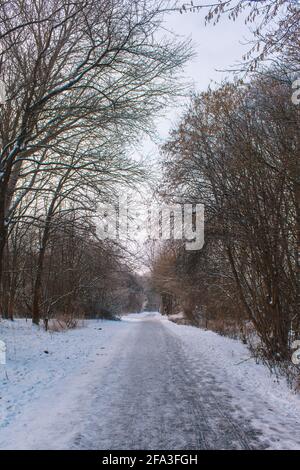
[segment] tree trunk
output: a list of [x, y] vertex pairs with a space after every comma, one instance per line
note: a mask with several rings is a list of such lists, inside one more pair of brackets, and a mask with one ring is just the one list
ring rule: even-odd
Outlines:
[[0, 303], [2, 315], [6, 316], [6, 312], [4, 310], [4, 296], [3, 275], [5, 249], [7, 239], [7, 234], [6, 213], [5, 186], [6, 186], [4, 181], [2, 180], [0, 190]]
[[36, 276], [34, 287], [32, 309], [32, 322], [38, 326], [40, 321], [41, 316], [40, 309], [41, 296], [42, 286], [42, 279], [44, 264], [45, 255], [47, 244], [49, 239], [50, 231], [50, 227], [52, 215], [52, 212], [49, 212], [47, 217], [42, 239], [41, 245], [38, 258]]
[[11, 202], [16, 185], [18, 177], [22, 164], [21, 162], [16, 165], [17, 168], [12, 171], [12, 163], [8, 164], [3, 170], [3, 173], [0, 184], [0, 304], [3, 310], [4, 297], [3, 274], [4, 265], [5, 249], [7, 241], [8, 231], [8, 209]]

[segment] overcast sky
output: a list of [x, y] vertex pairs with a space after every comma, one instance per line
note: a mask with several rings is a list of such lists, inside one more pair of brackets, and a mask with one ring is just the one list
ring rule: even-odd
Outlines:
[[[167, 30], [181, 36], [192, 40], [196, 55], [185, 67], [183, 76], [186, 81], [193, 82], [193, 89], [199, 91], [205, 91], [211, 82], [219, 83], [226, 77], [231, 75], [228, 69], [242, 60], [242, 56], [250, 47], [246, 43], [251, 37], [249, 27], [245, 25], [243, 17], [238, 18], [234, 23], [225, 17], [215, 26], [211, 25], [205, 26], [203, 13], [187, 13], [182, 15], [178, 12], [170, 14], [166, 20], [165, 26]], [[157, 128], [156, 137], [156, 143], [145, 137], [141, 142], [139, 148], [135, 151], [137, 158], [148, 158], [153, 164], [151, 168], [159, 168], [157, 161], [159, 154], [159, 147], [158, 143], [162, 144], [166, 139], [171, 128], [179, 119], [189, 98], [181, 100], [176, 107], [167, 110], [164, 116], [156, 119]], [[152, 199], [151, 190], [145, 189], [133, 196], [133, 200], [139, 201]], [[140, 242], [138, 251], [144, 252], [142, 245], [146, 238], [145, 228], [140, 227], [139, 234], [135, 239]], [[142, 266], [140, 273], [146, 272], [146, 267]]]
[[[168, 15], [165, 22], [165, 28], [169, 31], [181, 36], [183, 38], [190, 38], [193, 43], [196, 56], [185, 66], [184, 75], [186, 80], [193, 83], [193, 88], [198, 91], [206, 90], [209, 84], [214, 81], [220, 83], [226, 76], [230, 76], [230, 72], [225, 71], [242, 59], [242, 54], [249, 49], [249, 44], [244, 44], [252, 37], [248, 27], [244, 23], [243, 15], [234, 22], [224, 17], [216, 26], [211, 25], [205, 26], [204, 21], [204, 13], [189, 13], [181, 14], [177, 11]], [[172, 125], [178, 121], [183, 109], [177, 108], [167, 110], [164, 117], [156, 120], [158, 129], [156, 134], [158, 141], [163, 142], [167, 137]], [[158, 146], [145, 138], [141, 143], [137, 152], [141, 158], [148, 155], [155, 159], [158, 154]]]

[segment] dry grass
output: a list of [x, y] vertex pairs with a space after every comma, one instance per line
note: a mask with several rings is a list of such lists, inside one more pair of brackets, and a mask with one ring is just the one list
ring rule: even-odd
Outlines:
[[49, 320], [48, 327], [48, 331], [55, 332], [61, 332], [69, 329], [73, 329], [84, 326], [84, 320], [85, 319], [76, 317], [73, 315], [60, 315], [56, 317]]

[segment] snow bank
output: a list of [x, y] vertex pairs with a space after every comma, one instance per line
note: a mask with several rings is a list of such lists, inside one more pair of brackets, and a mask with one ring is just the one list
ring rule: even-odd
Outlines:
[[[103, 408], [110, 414], [111, 401], [109, 396], [101, 396], [102, 385], [106, 380], [117, 390], [120, 377], [129, 370], [117, 366], [123, 357], [130, 366], [131, 347], [139, 330], [138, 322], [158, 321], [181, 346], [181, 351], [186, 358], [187, 374], [191, 374], [198, 379], [200, 396], [202, 384], [205, 390], [212, 388], [212, 394], [226, 394], [238, 422], [248, 423], [260, 432], [263, 447], [275, 449], [300, 449], [300, 398], [289, 389], [284, 380], [277, 381], [263, 365], [255, 363], [245, 345], [238, 341], [190, 326], [177, 325], [159, 314], [146, 313], [125, 316], [121, 321], [87, 321], [85, 327], [58, 333], [48, 333], [22, 320], [0, 322], [0, 339], [5, 341], [7, 348], [7, 366], [0, 365], [0, 449], [14, 449], [69, 448], [69, 444], [76, 439], [76, 426], [86, 420], [95, 392], [100, 398]], [[206, 387], [213, 382], [214, 387]]]
[[[5, 341], [7, 349], [7, 366], [0, 365], [0, 449], [19, 448], [28, 448], [27, 440], [30, 439], [30, 447], [35, 442], [42, 440], [45, 424], [50, 425], [52, 420], [55, 433], [55, 442], [65, 443], [72, 437], [68, 433], [60, 432], [55, 425], [55, 421], [58, 415], [63, 413], [67, 410], [77, 413], [82, 408], [78, 403], [87, 388], [92, 385], [94, 374], [93, 366], [97, 365], [97, 373], [105, 370], [106, 364], [119, 344], [118, 340], [126, 330], [126, 323], [118, 321], [86, 321], [85, 327], [58, 333], [50, 333], [23, 320], [15, 320], [14, 322], [0, 321], [0, 339]], [[26, 433], [29, 427], [31, 436]], [[34, 421], [34, 428], [29, 425]], [[72, 426], [68, 427], [71, 433]]]
[[191, 326], [180, 326], [163, 318], [165, 326], [182, 341], [186, 355], [192, 360], [195, 368], [203, 368], [203, 362], [216, 379], [216, 386], [224, 386], [231, 395], [231, 401], [235, 406], [237, 416], [242, 417], [250, 422], [256, 427], [261, 430], [265, 440], [264, 444], [273, 449], [300, 449], [300, 396], [289, 389], [284, 377], [279, 380], [263, 365], [255, 362], [246, 346], [239, 341], [221, 336], [216, 333]]

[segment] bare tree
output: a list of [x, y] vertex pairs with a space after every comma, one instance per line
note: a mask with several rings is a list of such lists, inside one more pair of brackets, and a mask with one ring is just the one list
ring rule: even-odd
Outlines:
[[[86, 181], [93, 172], [110, 178], [114, 168], [118, 168], [123, 181], [131, 178], [133, 163], [123, 158], [124, 150], [137, 136], [139, 132], [150, 130], [152, 115], [164, 106], [169, 96], [176, 92], [176, 88], [173, 74], [182, 66], [190, 55], [188, 44], [163, 39], [158, 41], [155, 35], [163, 16], [161, 5], [157, 2], [113, 0], [94, 1], [90, 0], [75, 2], [60, 0], [43, 1], [38, 3], [24, 0], [8, 0], [1, 3], [0, 12], [1, 21], [0, 32], [1, 51], [0, 74], [6, 87], [7, 100], [1, 107], [0, 140], [0, 280], [3, 270], [3, 258], [11, 223], [18, 213], [17, 208], [24, 197], [33, 201], [37, 191], [46, 192], [42, 179], [59, 181], [71, 165], [70, 173], [78, 173]], [[108, 172], [107, 167], [108, 159], [102, 166], [103, 147], [114, 141], [123, 146], [118, 162], [116, 158]], [[75, 156], [77, 163], [70, 163], [70, 156]]]
[[[249, 320], [262, 340], [258, 352], [270, 363], [285, 368], [290, 364], [291, 342], [299, 333], [300, 324], [299, 311], [299, 143], [299, 109], [292, 104], [290, 97], [290, 82], [274, 69], [263, 75], [259, 74], [249, 83], [226, 83], [218, 89], [195, 96], [178, 129], [175, 129], [164, 149], [165, 161], [165, 197], [190, 200], [206, 204], [206, 247], [201, 255], [185, 254], [183, 262], [197, 266], [190, 276], [195, 286], [201, 284], [197, 291], [202, 292], [205, 285], [210, 289], [205, 291], [216, 297], [223, 293], [223, 298], [236, 298], [234, 291], [239, 295], [238, 304], [243, 313], [240, 318]], [[200, 305], [205, 308], [209, 307], [214, 315], [218, 310], [207, 295], [199, 295]], [[177, 254], [176, 258], [181, 267], [177, 275], [179, 279], [185, 279], [187, 273]], [[201, 256], [205, 261], [205, 249], [211, 256], [207, 262], [201, 263]], [[211, 289], [214, 278], [219, 288]], [[224, 314], [228, 309], [219, 309]]]
[[219, 22], [221, 18], [226, 17], [234, 21], [239, 17], [243, 16], [245, 24], [249, 25], [253, 36], [250, 40], [249, 50], [243, 57], [248, 71], [252, 71], [256, 69], [261, 62], [267, 59], [276, 61], [276, 58], [283, 53], [287, 54], [299, 71], [299, 48], [300, 40], [299, 33], [300, 9], [299, 0], [220, 0], [215, 2], [203, 2], [192, 1], [184, 3], [179, 1], [174, 7], [170, 8], [171, 11], [177, 11], [183, 14], [205, 12], [205, 23], [211, 23], [215, 25]]

